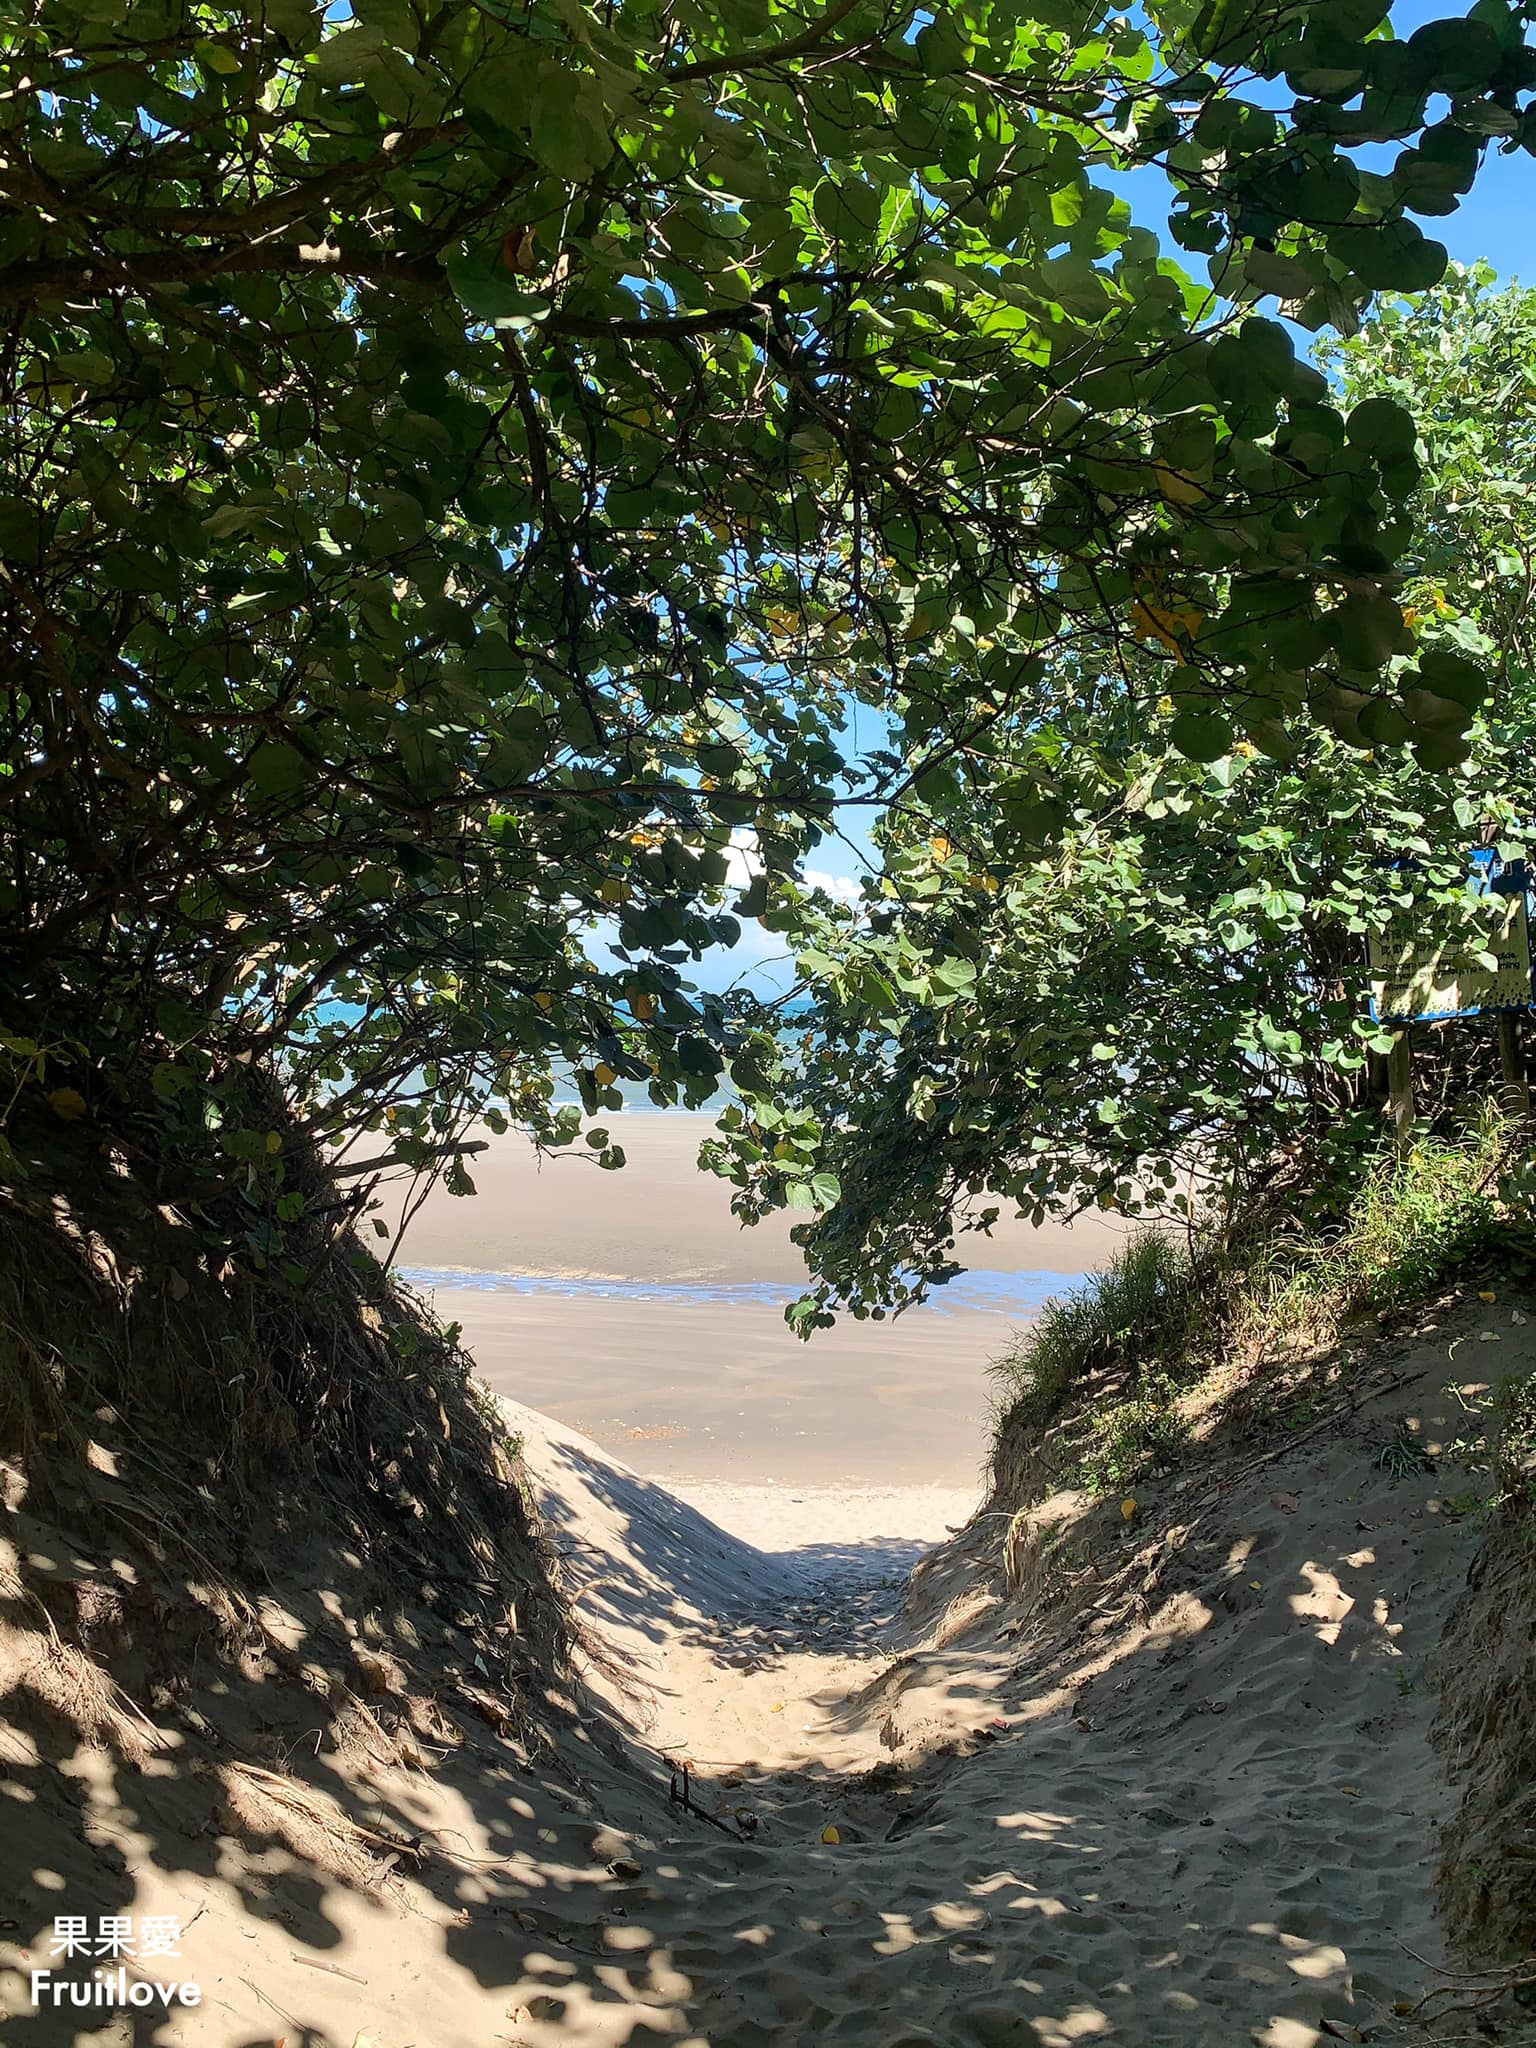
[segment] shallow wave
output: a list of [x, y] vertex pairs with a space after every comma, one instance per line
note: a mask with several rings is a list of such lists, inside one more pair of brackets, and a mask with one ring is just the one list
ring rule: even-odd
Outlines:
[[[403, 1278], [418, 1291], [439, 1288], [480, 1292], [739, 1306], [756, 1305], [783, 1307], [796, 1298], [802, 1290], [782, 1282], [738, 1282], [639, 1281], [614, 1278], [528, 1274], [472, 1269], [405, 1267], [399, 1269]], [[926, 1306], [927, 1312], [956, 1313], [983, 1310], [1033, 1313], [1049, 1298], [1080, 1284], [1072, 1276], [1051, 1272], [1005, 1272], [980, 1269], [968, 1271], [935, 1292]]]

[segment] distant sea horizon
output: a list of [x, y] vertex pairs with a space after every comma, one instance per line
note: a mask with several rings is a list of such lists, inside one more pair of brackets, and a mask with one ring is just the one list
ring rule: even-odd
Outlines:
[[[401, 1265], [396, 1271], [416, 1291], [443, 1289], [488, 1294], [684, 1303], [723, 1307], [750, 1306], [787, 1307], [805, 1289], [780, 1281], [694, 1282], [679, 1279], [646, 1281], [598, 1275], [558, 1275], [457, 1267]], [[1032, 1270], [1009, 1271], [969, 1268], [948, 1283], [934, 1288], [927, 1301], [906, 1313], [968, 1314], [979, 1310], [1032, 1315], [1050, 1298], [1081, 1285], [1084, 1276]]]

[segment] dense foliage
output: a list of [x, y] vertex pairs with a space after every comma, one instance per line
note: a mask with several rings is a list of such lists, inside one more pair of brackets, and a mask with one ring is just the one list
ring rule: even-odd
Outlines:
[[[1067, 651], [1050, 664], [1054, 695], [995, 731], [996, 756], [984, 778], [960, 778], [937, 805], [908, 804], [888, 822], [886, 868], [860, 909], [830, 909], [800, 963], [815, 996], [812, 1023], [770, 1098], [733, 1110], [717, 1158], [737, 1179], [745, 1213], [839, 1189], [808, 1235], [819, 1287], [795, 1312], [808, 1325], [838, 1306], [897, 1306], [950, 1272], [956, 1216], [1017, 1208], [1034, 1217], [1096, 1205], [1187, 1214], [1213, 1189], [1247, 1199], [1304, 1153], [1314, 1189], [1368, 1151], [1380, 1129], [1378, 1057], [1391, 1039], [1368, 1015], [1363, 938], [1409, 905], [1447, 931], [1484, 914], [1465, 894], [1468, 849], [1496, 843], [1524, 852], [1536, 806], [1536, 634], [1528, 601], [1536, 549], [1535, 292], [1490, 292], [1486, 274], [1459, 274], [1416, 303], [1387, 302], [1359, 336], [1329, 352], [1346, 407], [1386, 392], [1421, 420], [1422, 501], [1401, 595], [1426, 665], [1474, 660], [1498, 668], [1499, 685], [1454, 773], [1426, 767], [1401, 745], [1402, 721], [1378, 702], [1330, 734], [1232, 744], [1205, 764], [1178, 755], [1178, 712], [1136, 669]], [[1425, 1055], [1467, 1080], [1492, 1053], [1489, 1025], [1426, 1035]]]
[[[283, 1165], [237, 1103], [240, 1062], [277, 1066], [317, 1135], [393, 1122], [397, 1155], [422, 1159], [487, 1106], [549, 1132], [549, 1073], [569, 1061], [594, 1111], [623, 1075], [698, 1100], [730, 1055], [750, 1087], [751, 1059], [719, 1004], [689, 993], [688, 962], [736, 930], [722, 893], [730, 832], [751, 829], [770, 877], [785, 875], [843, 800], [896, 797], [1029, 727], [1074, 645], [1154, 650], [1180, 698], [1173, 740], [1196, 760], [1227, 753], [1232, 722], [1259, 733], [1401, 705], [1423, 759], [1453, 758], [1482, 682], [1467, 668], [1391, 672], [1413, 640], [1390, 581], [1417, 476], [1411, 422], [1385, 397], [1344, 412], [1255, 298], [1346, 327], [1374, 289], [1433, 285], [1445, 253], [1415, 222], [1453, 209], [1486, 147], [1521, 143], [1536, 69], [1520, 6], [1492, 1], [1394, 42], [1378, 0], [1159, 0], [1142, 18], [1055, 0], [971, 0], [933, 15], [890, 0], [839, 0], [809, 19], [766, 0], [497, 7], [361, 0], [347, 19], [300, 0], [37, 0], [8, 16], [0, 113], [0, 395], [3, 399], [0, 973], [17, 1098], [125, 1139], [131, 1077], [154, 1077], [143, 1146], [219, 1147], [271, 1194]], [[1149, 163], [1173, 180], [1175, 238], [1207, 261], [1210, 283], [1183, 276], [1104, 178]], [[856, 760], [842, 737], [850, 700], [878, 706], [877, 748]], [[615, 922], [621, 955], [599, 968], [586, 938], [599, 916]]]

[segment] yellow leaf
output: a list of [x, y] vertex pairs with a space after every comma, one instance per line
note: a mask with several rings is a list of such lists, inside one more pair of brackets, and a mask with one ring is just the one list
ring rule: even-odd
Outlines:
[[836, 1845], [841, 1842], [840, 1832], [836, 1825], [829, 1823], [822, 1831], [821, 1840], [824, 1844]]
[[1248, 1584], [1252, 1590], [1262, 1590], [1262, 1582], [1255, 1580], [1251, 1580]]
[[1138, 1503], [1134, 1497], [1128, 1497], [1122, 1500], [1120, 1511], [1123, 1519], [1128, 1522], [1132, 1520], [1137, 1511]]
[[599, 1063], [593, 1070], [593, 1080], [597, 1087], [606, 1088], [616, 1079], [616, 1071], [605, 1063]]
[[605, 904], [616, 905], [623, 903], [627, 892], [623, 881], [617, 878], [609, 878], [604, 880], [600, 886], [599, 893], [601, 899]]
[[639, 992], [629, 997], [629, 1006], [634, 1017], [641, 1022], [649, 1021], [656, 1013], [656, 999], [647, 992]]
[[1134, 636], [1141, 641], [1157, 640], [1174, 653], [1183, 656], [1184, 639], [1193, 639], [1203, 621], [1203, 614], [1189, 607], [1161, 604], [1154, 601], [1138, 600], [1131, 607], [1130, 620]]
[[1479, 1300], [1486, 1303], [1493, 1303], [1498, 1299], [1495, 1291], [1481, 1290], [1478, 1295]]
[[1160, 492], [1168, 501], [1187, 506], [1201, 503], [1207, 495], [1202, 485], [1185, 473], [1175, 470], [1164, 464], [1156, 464], [1155, 473]]
[[930, 843], [932, 852], [937, 860], [942, 861], [947, 860], [953, 851], [953, 844], [948, 838], [941, 835], [931, 839]]
[[540, 991], [535, 993], [533, 999], [536, 1006], [546, 1012], [553, 1010], [555, 999], [553, 994], [547, 991]]
[[50, 1092], [48, 1099], [55, 1114], [65, 1120], [76, 1120], [86, 1115], [87, 1107], [85, 1099], [77, 1090], [67, 1087], [61, 1087]]
[[769, 1711], [773, 1713], [779, 1713], [785, 1711], [785, 1701], [780, 1701], [775, 1703], [770, 1707]]
[[281, 1134], [275, 1131], [267, 1133], [265, 1142], [268, 1155], [275, 1155], [281, 1152], [283, 1148], [283, 1140]]

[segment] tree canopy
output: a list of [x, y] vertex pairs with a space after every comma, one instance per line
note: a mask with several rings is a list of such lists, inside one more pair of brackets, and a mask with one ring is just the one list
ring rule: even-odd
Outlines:
[[[272, 1195], [283, 1172], [231, 1096], [241, 1062], [275, 1066], [322, 1135], [392, 1123], [397, 1156], [422, 1159], [481, 1111], [568, 1137], [549, 1100], [554, 1067], [574, 1066], [590, 1113], [628, 1076], [665, 1101], [703, 1099], [727, 1060], [750, 1089], [762, 1048], [686, 970], [737, 930], [724, 890], [729, 834], [749, 828], [767, 869], [737, 909], [799, 916], [794, 864], [846, 801], [956, 801], [1003, 768], [1008, 815], [1054, 816], [1019, 734], [1073, 671], [1112, 662], [1174, 700], [1171, 743], [1197, 763], [1298, 726], [1392, 724], [1428, 766], [1458, 758], [1485, 678], [1475, 661], [1415, 655], [1394, 579], [1419, 473], [1412, 420], [1386, 391], [1346, 409], [1260, 301], [1310, 326], [1350, 327], [1376, 290], [1433, 286], [1446, 254], [1417, 224], [1454, 208], [1486, 148], [1524, 145], [1536, 68], [1519, 5], [1490, 0], [1398, 41], [1379, 0], [1160, 0], [1141, 17], [1053, 0], [981, 0], [940, 10], [846, 0], [809, 15], [767, 0], [496, 7], [360, 0], [346, 19], [300, 0], [34, 0], [6, 25], [0, 256], [4, 678], [0, 940], [17, 1086], [121, 1135], [127, 1096], [153, 1077], [143, 1143], [219, 1150]], [[1114, 174], [1154, 166], [1171, 182], [1173, 236], [1205, 272], [1182, 271], [1115, 189]], [[843, 737], [850, 702], [877, 709], [878, 744], [857, 758]], [[620, 956], [599, 964], [586, 937], [596, 917], [616, 922]]]
[[[1426, 666], [1470, 660], [1498, 670], [1498, 689], [1466, 734], [1467, 760], [1452, 771], [1423, 766], [1383, 712], [1262, 748], [1241, 740], [1207, 763], [1180, 756], [1175, 702], [1111, 659], [1066, 651], [1052, 658], [1053, 696], [996, 733], [996, 747], [1034, 792], [1020, 815], [995, 802], [995, 784], [967, 783], [930, 808], [914, 801], [887, 822], [884, 866], [859, 907], [827, 906], [800, 957], [811, 1004], [770, 1091], [728, 1113], [713, 1156], [737, 1182], [746, 1215], [836, 1191], [806, 1232], [816, 1287], [794, 1311], [805, 1328], [847, 1305], [860, 1314], [900, 1306], [952, 1274], [955, 1223], [982, 1213], [1070, 1214], [1092, 1205], [1163, 1216], [1192, 1216], [1213, 1190], [1240, 1203], [1303, 1155], [1314, 1194], [1371, 1150], [1383, 1127], [1370, 1064], [1392, 1041], [1366, 1008], [1365, 936], [1405, 911], [1479, 933], [1485, 912], [1466, 893], [1469, 849], [1485, 845], [1529, 855], [1536, 786], [1529, 741], [1536, 710], [1536, 642], [1528, 595], [1536, 556], [1536, 436], [1529, 396], [1536, 381], [1536, 291], [1492, 291], [1485, 271], [1458, 273], [1421, 298], [1385, 300], [1359, 335], [1324, 352], [1344, 407], [1389, 394], [1420, 422], [1423, 476], [1400, 596]], [[1465, 1026], [1452, 1053], [1463, 1078], [1480, 1065]]]

